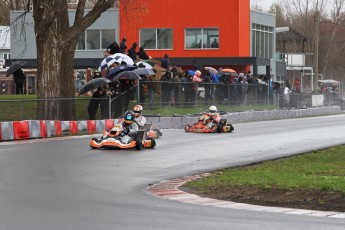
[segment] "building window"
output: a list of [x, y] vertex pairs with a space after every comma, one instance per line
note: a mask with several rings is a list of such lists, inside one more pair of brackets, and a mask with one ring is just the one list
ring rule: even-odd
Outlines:
[[273, 55], [272, 53], [273, 51], [273, 27], [265, 26], [266, 25], [253, 24], [252, 27], [252, 55], [259, 58], [267, 58], [272, 59]]
[[140, 46], [145, 48], [146, 49], [152, 49], [150, 50], [157, 49], [172, 49], [173, 39], [173, 34], [172, 29], [162, 28], [160, 29], [140, 29]]
[[10, 53], [3, 53], [3, 59], [4, 59], [7, 60], [5, 59], [10, 59]]
[[218, 49], [219, 47], [219, 29], [217, 28], [191, 28], [185, 30], [185, 48], [188, 49]]
[[115, 39], [115, 31], [116, 30], [112, 29], [92, 30], [94, 29], [90, 30], [87, 30], [83, 33], [80, 34], [79, 37], [77, 44], [76, 50], [97, 50], [106, 49], [108, 45], [110, 45]]

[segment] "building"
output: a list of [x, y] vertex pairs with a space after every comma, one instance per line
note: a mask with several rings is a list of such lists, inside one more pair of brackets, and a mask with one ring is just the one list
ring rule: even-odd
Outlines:
[[0, 26], [0, 95], [3, 94], [9, 94], [13, 92], [14, 84], [12, 80], [12, 78], [7, 77], [6, 74], [6, 69], [4, 68], [5, 64], [5, 60], [10, 59], [10, 44], [11, 38], [10, 27], [8, 26]]
[[[128, 49], [135, 42], [144, 48], [150, 56], [156, 59], [161, 59], [165, 54], [169, 55], [171, 64], [187, 69], [197, 66], [201, 69], [206, 66], [232, 68], [240, 72], [250, 71], [255, 75], [262, 74], [270, 77], [274, 80], [284, 79], [285, 73], [285, 64], [275, 58], [276, 43], [275, 38], [275, 16], [270, 14], [250, 10], [250, 0], [214, 0], [211, 5], [208, 0], [176, 0], [166, 1], [163, 5], [161, 0], [152, 0], [148, 1], [140, 1], [141, 10], [112, 9], [103, 13], [100, 18], [81, 35], [75, 54], [75, 69], [97, 68], [103, 57], [103, 52], [106, 47], [114, 38], [119, 44], [123, 36], [127, 38]], [[21, 41], [17, 31], [12, 27], [11, 59], [29, 61], [28, 67], [36, 67], [36, 47], [34, 37], [34, 30], [32, 14], [25, 16], [26, 24], [25, 28], [27, 40]], [[70, 10], [69, 16], [72, 23], [75, 11]], [[21, 12], [11, 12], [11, 18], [15, 18]]]
[[[231, 67], [239, 71], [243, 71], [251, 69], [255, 75], [260, 71], [266, 75], [276, 75], [271, 73], [271, 61], [274, 57], [275, 47], [274, 32], [275, 34], [275, 16], [250, 11], [250, 0], [215, 0], [211, 2], [206, 0], [191, 0], [187, 1], [179, 0], [164, 2], [164, 4], [159, 0], [143, 1], [146, 11], [142, 13], [134, 10], [129, 12], [120, 8], [120, 34], [128, 39], [129, 45], [136, 41], [140, 46], [145, 47], [150, 56], [157, 58], [162, 58], [166, 52], [170, 58], [170, 62], [174, 65], [190, 68], [197, 64], [200, 67], [209, 65], [217, 67]], [[215, 40], [219, 44], [216, 46], [211, 46]], [[261, 39], [261, 34], [265, 34]], [[256, 44], [253, 49], [253, 44]]]

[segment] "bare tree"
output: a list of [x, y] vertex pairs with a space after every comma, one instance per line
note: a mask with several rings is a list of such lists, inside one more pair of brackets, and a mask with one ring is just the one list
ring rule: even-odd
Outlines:
[[[338, 47], [335, 43], [339, 30], [343, 30], [342, 25], [343, 27], [342, 22], [345, 20], [344, 13], [345, 0], [334, 0], [333, 9], [331, 10], [330, 17], [330, 23], [326, 26], [330, 29], [330, 33], [327, 33], [327, 38], [326, 38], [328, 42], [325, 42], [325, 45], [326, 49], [323, 56], [323, 71], [322, 71], [325, 75], [328, 71], [327, 70], [330, 66], [330, 62], [333, 58], [331, 56], [332, 52], [334, 54], [341, 54], [341, 55], [333, 55], [333, 57], [337, 57], [336, 58], [341, 56], [344, 51], [344, 45]], [[326, 24], [329, 21], [325, 21]], [[342, 35], [341, 38], [343, 37]]]
[[[37, 50], [37, 95], [39, 100], [40, 99], [74, 98], [74, 86], [72, 77], [74, 68], [74, 55], [79, 35], [99, 18], [104, 11], [114, 6], [115, 0], [99, 0], [89, 12], [85, 15], [85, 8], [86, 0], [79, 0], [76, 10], [74, 23], [70, 27], [68, 17], [68, 9], [67, 0], [33, 0], [33, 16], [35, 24], [34, 28], [35, 30]], [[42, 100], [38, 106], [38, 119], [61, 119], [72, 120], [76, 119], [75, 104], [73, 100], [68, 100], [64, 101], [60, 100]]]

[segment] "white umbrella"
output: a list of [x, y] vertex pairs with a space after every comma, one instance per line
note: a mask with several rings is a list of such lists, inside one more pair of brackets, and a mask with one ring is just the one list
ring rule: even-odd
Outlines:
[[118, 56], [116, 57], [109, 56], [105, 58], [104, 58], [101, 63], [100, 66], [100, 71], [104, 70], [104, 69], [108, 68], [115, 62], [121, 63], [122, 62], [122, 58]]
[[101, 71], [105, 69], [110, 67], [114, 62], [117, 62], [121, 64], [122, 62], [126, 62], [127, 65], [134, 65], [134, 63], [133, 61], [128, 55], [120, 53], [116, 53], [114, 54], [109, 56], [103, 59], [100, 65]]
[[213, 74], [217, 74], [218, 72], [215, 68], [211, 67], [204, 67], [204, 69], [209, 71], [209, 72]]
[[153, 69], [153, 68], [149, 63], [142, 61], [140, 61], [134, 64], [140, 68], [142, 67], [148, 69]]
[[134, 65], [134, 61], [127, 55], [122, 53], [116, 53], [108, 57], [114, 57], [114, 58], [118, 57], [122, 58], [122, 61], [126, 62], [127, 65]]

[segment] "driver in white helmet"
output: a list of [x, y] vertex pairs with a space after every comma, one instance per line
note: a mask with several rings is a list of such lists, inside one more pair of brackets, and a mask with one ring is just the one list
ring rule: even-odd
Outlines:
[[209, 108], [209, 111], [207, 113], [203, 113], [203, 114], [199, 119], [199, 121], [203, 121], [206, 127], [210, 129], [213, 128], [214, 125], [218, 125], [218, 124], [220, 120], [220, 116], [218, 112], [217, 107], [213, 105], [212, 104]]
[[144, 108], [140, 105], [135, 105], [133, 109], [134, 115], [134, 121], [140, 126], [138, 127], [143, 127], [146, 123], [147, 122], [147, 118], [142, 115], [143, 109]]

